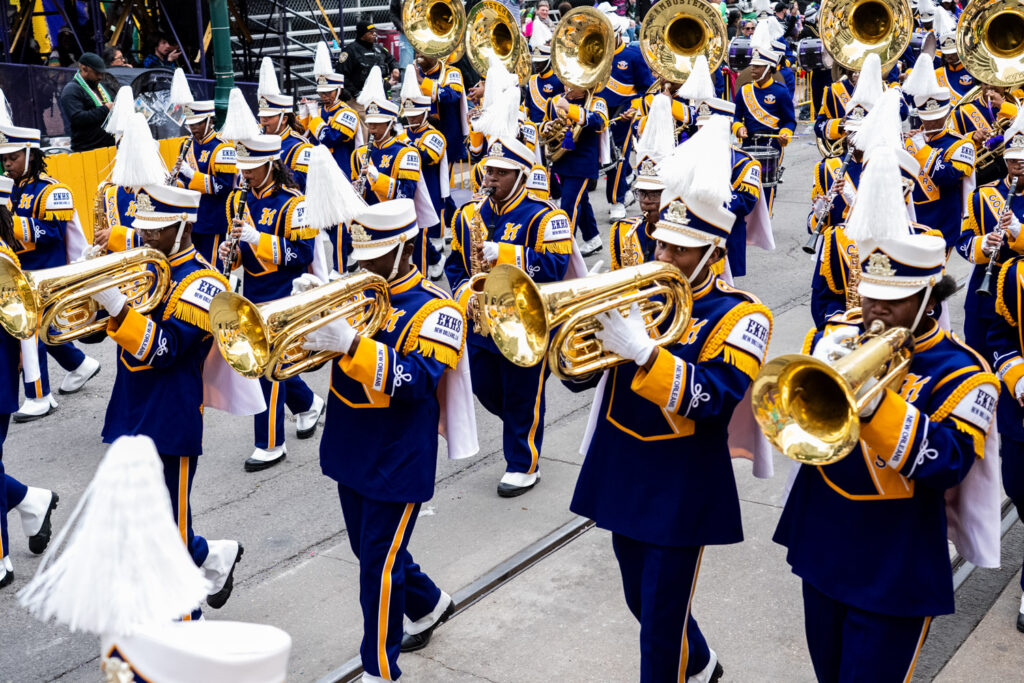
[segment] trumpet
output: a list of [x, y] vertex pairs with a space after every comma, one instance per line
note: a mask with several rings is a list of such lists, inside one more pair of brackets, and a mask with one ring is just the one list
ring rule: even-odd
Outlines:
[[[850, 342], [851, 352], [838, 360], [826, 362], [808, 355], [790, 354], [773, 359], [764, 365], [752, 384], [751, 395], [754, 416], [765, 435], [781, 453], [803, 464], [819, 466], [835, 463], [850, 453], [858, 445], [861, 426], [859, 412], [882, 392], [901, 383], [911, 363], [912, 353], [907, 347], [912, 332], [905, 328], [884, 329], [884, 323], [875, 320], [866, 332]], [[864, 388], [872, 377], [878, 382], [865, 392]]]
[[151, 248], [140, 247], [62, 266], [25, 272], [7, 258], [0, 259], [0, 322], [9, 334], [19, 339], [28, 339], [38, 332], [45, 344], [58, 345], [104, 330], [107, 325], [106, 319], [94, 320], [99, 306], [91, 299], [92, 295], [111, 287], [118, 287], [139, 313], [148, 313], [160, 303], [170, 286], [170, 265], [164, 253]]
[[637, 303], [656, 346], [666, 346], [679, 341], [689, 324], [693, 299], [689, 282], [675, 266], [659, 262], [647, 263], [573, 280], [536, 285], [523, 270], [509, 264], [499, 264], [492, 269], [484, 284], [482, 303], [492, 339], [500, 352], [510, 361], [522, 367], [534, 366], [546, 357], [553, 373], [560, 379], [578, 378], [622, 364], [628, 360], [605, 349], [595, 334], [601, 327], [597, 314], [614, 309], [626, 314], [632, 303]]
[[378, 275], [365, 272], [347, 275], [310, 290], [258, 305], [233, 292], [225, 291], [218, 294], [212, 300], [209, 313], [212, 332], [220, 352], [230, 367], [243, 376], [251, 378], [263, 377], [272, 381], [283, 381], [340, 355], [336, 352], [326, 351], [311, 352], [301, 348], [305, 335], [339, 318], [346, 318], [360, 336], [373, 336], [386, 321], [390, 308], [387, 282]]

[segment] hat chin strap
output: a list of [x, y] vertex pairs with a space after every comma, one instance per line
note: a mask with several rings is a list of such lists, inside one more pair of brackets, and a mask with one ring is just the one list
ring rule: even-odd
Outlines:
[[395, 257], [391, 271], [387, 279], [388, 282], [392, 282], [397, 275], [404, 249], [405, 242], [401, 240], [395, 250]]
[[711, 243], [703, 256], [687, 279], [692, 284], [694, 284], [694, 279], [702, 270], [709, 260], [717, 247]]
[[930, 294], [933, 288], [933, 284], [929, 282], [924, 291], [924, 295], [920, 306], [911, 328], [911, 334], [914, 334], [924, 314], [927, 307]]
[[181, 241], [183, 234], [184, 228], [187, 222], [186, 219], [181, 219], [179, 223], [174, 245], [171, 251], [172, 256], [180, 252], [180, 248]]

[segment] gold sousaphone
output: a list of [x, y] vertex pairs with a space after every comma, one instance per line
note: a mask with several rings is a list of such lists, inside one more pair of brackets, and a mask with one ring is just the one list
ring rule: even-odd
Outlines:
[[551, 371], [560, 379], [580, 377], [624, 363], [627, 359], [605, 350], [593, 333], [602, 327], [596, 317], [598, 313], [617, 309], [626, 314], [632, 303], [637, 303], [646, 319], [649, 332], [658, 346], [665, 346], [679, 341], [688, 326], [692, 305], [692, 292], [688, 281], [675, 266], [659, 262], [648, 263], [576, 279], [537, 285], [524, 271], [513, 265], [501, 264], [494, 267], [488, 275], [478, 301], [482, 305], [492, 339], [501, 353], [510, 361], [522, 367], [534, 366], [547, 356]]
[[416, 53], [432, 58], [443, 60], [457, 51], [464, 41], [466, 28], [466, 13], [463, 3], [450, 0], [407, 0], [403, 6], [402, 13], [405, 35]]
[[0, 323], [13, 336], [19, 339], [29, 339], [38, 331], [42, 340], [49, 345], [61, 344], [107, 329], [107, 319], [95, 320], [98, 307], [91, 296], [110, 287], [119, 287], [137, 311], [144, 314], [154, 309], [164, 297], [170, 284], [170, 266], [164, 254], [152, 248], [141, 247], [56, 267], [32, 271], [23, 271], [8, 258], [0, 258]]
[[704, 0], [662, 0], [652, 5], [643, 21], [638, 35], [641, 52], [653, 72], [664, 81], [681, 84], [686, 81], [698, 56], [705, 55], [712, 73], [718, 68], [725, 56], [728, 45], [727, 29], [717, 5], [713, 5]]
[[[782, 356], [765, 363], [752, 384], [751, 395], [754, 415], [764, 434], [781, 453], [803, 464], [821, 466], [837, 462], [850, 453], [858, 443], [861, 429], [860, 410], [888, 387], [898, 389], [911, 362], [911, 352], [906, 348], [912, 334], [905, 328], [884, 329], [882, 322], [876, 321], [868, 331], [850, 342], [856, 348], [847, 355], [833, 362], [826, 362], [808, 355], [792, 354]], [[872, 378], [879, 380], [873, 387], [866, 386]]]
[[494, 0], [482, 0], [470, 10], [467, 20], [465, 43], [465, 52], [474, 70], [483, 77], [489, 69], [492, 57], [496, 57], [510, 73], [519, 75], [520, 85], [526, 85], [532, 68], [526, 39], [522, 35], [515, 18], [507, 7]]
[[[566, 13], [553, 31], [551, 42], [551, 62], [554, 73], [564, 85], [588, 91], [584, 108], [589, 110], [594, 93], [606, 85], [611, 71], [615, 47], [615, 32], [610, 20], [601, 12], [592, 7], [577, 7]], [[571, 126], [571, 134], [574, 142], [583, 130], [582, 124], [574, 123], [560, 116], [543, 135], [546, 157], [550, 162], [559, 159], [566, 151], [562, 144], [567, 131]]]
[[378, 275], [363, 272], [342, 277], [307, 291], [258, 305], [233, 292], [221, 292], [214, 297], [210, 307], [211, 331], [223, 357], [236, 372], [248, 378], [264, 377], [272, 381], [283, 381], [339, 355], [328, 351], [311, 352], [302, 349], [301, 344], [306, 334], [344, 316], [359, 335], [372, 336], [385, 322], [390, 307], [387, 282]]

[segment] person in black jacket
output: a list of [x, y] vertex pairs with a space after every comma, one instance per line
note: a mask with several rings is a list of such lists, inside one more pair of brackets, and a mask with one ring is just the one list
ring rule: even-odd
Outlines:
[[339, 73], [345, 76], [345, 87], [342, 94], [343, 99], [351, 100], [361, 91], [368, 75], [373, 66], [380, 66], [382, 74], [390, 79], [385, 86], [386, 90], [399, 82], [400, 73], [396, 59], [381, 45], [377, 43], [376, 27], [366, 16], [358, 21], [356, 32], [357, 39], [345, 47], [339, 59], [340, 63]]
[[75, 153], [115, 145], [114, 138], [102, 128], [112, 106], [112, 97], [100, 83], [102, 76], [106, 71], [104, 60], [94, 53], [88, 52], [83, 54], [78, 63], [78, 72], [73, 79], [65, 85], [60, 97], [61, 107], [70, 124], [71, 148]]

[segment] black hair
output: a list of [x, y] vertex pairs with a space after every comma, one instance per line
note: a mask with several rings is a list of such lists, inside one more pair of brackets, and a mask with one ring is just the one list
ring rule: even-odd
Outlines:
[[274, 183], [283, 188], [300, 189], [290, 169], [279, 159], [275, 159], [272, 163], [271, 170], [271, 175]]
[[22, 245], [17, 239], [15, 235], [13, 218], [11, 213], [7, 206], [0, 204], [0, 237], [13, 251], [21, 251]]
[[24, 177], [29, 178], [37, 178], [46, 173], [47, 169], [46, 161], [41, 149], [35, 148], [31, 148], [28, 152], [29, 158], [27, 171]]
[[930, 297], [934, 299], [937, 306], [949, 298], [957, 291], [957, 285], [955, 279], [949, 275], [943, 275], [939, 282], [934, 285], [931, 292]]
[[117, 53], [120, 52], [124, 55], [124, 51], [118, 46], [106, 46], [101, 55], [104, 62], [108, 67], [111, 66], [116, 57]]

